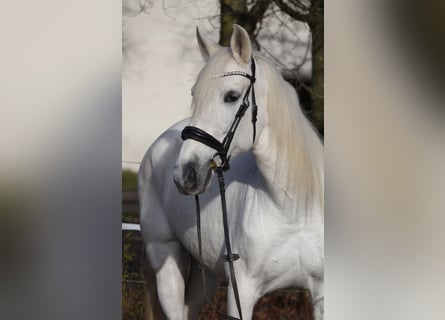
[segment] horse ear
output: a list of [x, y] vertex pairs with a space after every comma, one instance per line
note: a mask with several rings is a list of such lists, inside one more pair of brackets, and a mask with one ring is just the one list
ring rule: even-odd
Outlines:
[[196, 34], [199, 47], [202, 56], [205, 61], [207, 62], [210, 56], [214, 54], [220, 47], [218, 44], [210, 40], [206, 39], [203, 38], [200, 33], [198, 27], [196, 27]]
[[231, 50], [234, 57], [237, 62], [247, 64], [250, 60], [252, 53], [252, 47], [250, 39], [248, 34], [246, 30], [240, 26], [234, 23], [233, 28], [233, 32], [230, 43]]

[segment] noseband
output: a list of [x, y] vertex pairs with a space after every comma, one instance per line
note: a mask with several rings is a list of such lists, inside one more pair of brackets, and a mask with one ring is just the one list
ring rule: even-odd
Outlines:
[[222, 142], [221, 142], [210, 134], [200, 128], [192, 126], [186, 126], [183, 130], [181, 136], [183, 140], [191, 139], [199, 142], [217, 151], [216, 152], [212, 159], [212, 167], [217, 166], [213, 160], [216, 156], [220, 156], [221, 162], [220, 166], [225, 171], [229, 169], [229, 164], [230, 156], [228, 156], [228, 151], [236, 131], [241, 120], [249, 106], [250, 106], [249, 97], [250, 92], [252, 91], [252, 119], [251, 119], [253, 127], [253, 143], [255, 142], [257, 114], [257, 108], [254, 88], [256, 67], [253, 57], [251, 60], [251, 75], [245, 72], [239, 71], [233, 71], [224, 73], [220, 77], [234, 76], [236, 75], [245, 77], [251, 81], [244, 95], [243, 100], [227, 133]]
[[[223, 172], [229, 169], [229, 164], [230, 156], [228, 156], [228, 151], [239, 124], [246, 111], [250, 105], [249, 98], [250, 91], [252, 94], [252, 114], [253, 136], [253, 143], [255, 142], [256, 132], [257, 108], [254, 88], [256, 67], [253, 57], [251, 60], [251, 75], [241, 71], [224, 72], [220, 77], [232, 76], [237, 75], [245, 77], [251, 81], [244, 95], [243, 100], [227, 133], [222, 142], [203, 130], [193, 126], [188, 126], [183, 129], [181, 136], [183, 140], [191, 139], [199, 142], [217, 151], [210, 161], [211, 168], [217, 172], [220, 192], [224, 233], [224, 238], [226, 249], [225, 261], [229, 264], [230, 277], [236, 304], [239, 315], [239, 319], [223, 314], [214, 308], [217, 314], [227, 319], [234, 320], [243, 320], [242, 315], [241, 306], [233, 262], [239, 259], [239, 254], [232, 253], [230, 241], [225, 193], [225, 185]], [[197, 222], [198, 248], [199, 252], [199, 265], [202, 271], [202, 279], [205, 289], [208, 302], [211, 304], [210, 298], [207, 291], [205, 271], [202, 262], [201, 220], [200, 211], [199, 196], [195, 195]], [[217, 155], [222, 160], [218, 166], [214, 160]]]

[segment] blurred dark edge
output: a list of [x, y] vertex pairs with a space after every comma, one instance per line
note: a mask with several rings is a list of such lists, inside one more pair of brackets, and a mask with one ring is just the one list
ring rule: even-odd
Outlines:
[[[445, 85], [445, 2], [434, 0], [416, 1], [410, 0], [406, 1], [402, 0], [394, 1], [377, 1], [375, 5], [380, 7], [380, 11], [384, 17], [383, 21], [388, 32], [389, 38], [393, 41], [395, 49], [399, 51], [400, 57], [406, 61], [405, 66], [418, 76], [419, 82], [426, 82], [425, 88], [432, 91], [433, 94], [443, 93]], [[430, 112], [445, 112], [445, 102], [440, 110], [435, 109]], [[427, 104], [426, 107], [433, 106]]]
[[[121, 51], [121, 1], [77, 1], [61, 7], [57, 2], [43, 0], [37, 4], [12, 2], [2, 3], [0, 11], [0, 32], [7, 45], [3, 47], [0, 64], [2, 70], [11, 65], [18, 67], [8, 80], [0, 86], [9, 88], [12, 104], [0, 106], [2, 116], [10, 110], [20, 109], [22, 117], [13, 120], [19, 129], [11, 132], [0, 131], [1, 136], [9, 135], [12, 142], [16, 133], [29, 137], [29, 146], [20, 146], [19, 150], [30, 149], [22, 155], [20, 164], [5, 170], [0, 162], [0, 319], [73, 320], [121, 320]], [[32, 128], [27, 132], [27, 123], [45, 122], [45, 127]], [[28, 105], [18, 105], [24, 100]], [[28, 51], [22, 52], [27, 45]]]

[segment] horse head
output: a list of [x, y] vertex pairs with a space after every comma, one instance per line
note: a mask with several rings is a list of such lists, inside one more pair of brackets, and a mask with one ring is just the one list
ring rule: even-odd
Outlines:
[[179, 191], [190, 195], [202, 193], [209, 187], [212, 174], [212, 166], [227, 166], [229, 158], [251, 149], [255, 141], [256, 130], [260, 131], [264, 122], [260, 112], [257, 122], [256, 105], [265, 105], [267, 101], [265, 90], [259, 90], [263, 85], [258, 78], [260, 71], [255, 64], [251, 42], [248, 34], [241, 26], [235, 25], [229, 47], [221, 47], [217, 44], [203, 38], [197, 29], [197, 38], [200, 50], [206, 64], [200, 72], [192, 90], [192, 108], [193, 112], [190, 125], [184, 129], [182, 136], [184, 141], [174, 168], [174, 180]]

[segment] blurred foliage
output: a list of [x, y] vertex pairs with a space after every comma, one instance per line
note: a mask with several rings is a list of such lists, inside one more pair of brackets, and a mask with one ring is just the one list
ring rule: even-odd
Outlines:
[[137, 212], [133, 212], [129, 211], [127, 212], [123, 212], [122, 215], [122, 222], [127, 223], [133, 223], [138, 224], [139, 222], [139, 213]]
[[[140, 233], [136, 231], [122, 231], [122, 319], [127, 320], [142, 320], [144, 316], [145, 288], [144, 275], [143, 271], [144, 267], [144, 263], [143, 242]], [[122, 190], [137, 190], [137, 173], [130, 170], [122, 170]], [[122, 221], [134, 223], [138, 223], [139, 219], [138, 212], [128, 212], [123, 209], [122, 216]]]
[[122, 318], [125, 320], [142, 320], [144, 316], [145, 291], [144, 268], [144, 248], [142, 239], [139, 232], [135, 231], [123, 231], [122, 234]]
[[[268, 320], [272, 319], [277, 320], [286, 320], [290, 319], [307, 320], [313, 320], [312, 307], [308, 291], [304, 290], [282, 290], [263, 296], [256, 304], [253, 313], [252, 320]], [[215, 308], [220, 311], [225, 312], [226, 308], [227, 287], [220, 285], [212, 298], [212, 305], [206, 304], [202, 310], [198, 319], [199, 320], [219, 319]]]
[[[122, 190], [127, 192], [123, 193], [122, 212], [122, 222], [131, 223], [139, 223], [139, 209], [137, 201], [130, 200], [126, 200], [125, 196], [133, 193], [132, 191], [136, 192], [137, 188], [137, 173], [130, 170], [122, 170]], [[137, 197], [136, 193], [134, 196]]]
[[122, 171], [122, 190], [136, 190], [137, 188], [137, 173], [133, 171], [127, 169]]

